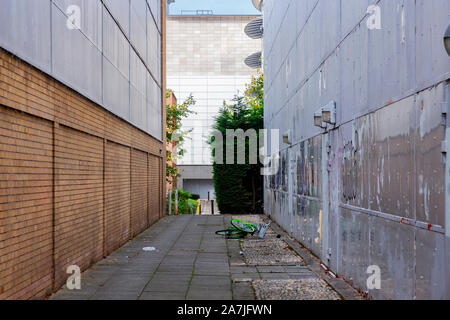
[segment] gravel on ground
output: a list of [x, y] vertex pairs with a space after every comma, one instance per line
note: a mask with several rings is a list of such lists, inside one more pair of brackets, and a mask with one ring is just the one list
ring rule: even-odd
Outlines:
[[340, 296], [322, 279], [305, 279], [303, 280], [256, 280], [252, 282], [258, 300], [340, 300]]

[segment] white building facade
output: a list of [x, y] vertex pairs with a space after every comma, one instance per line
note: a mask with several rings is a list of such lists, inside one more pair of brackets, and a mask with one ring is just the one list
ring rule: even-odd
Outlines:
[[182, 122], [182, 130], [190, 131], [189, 136], [183, 147], [187, 151], [185, 155], [177, 161], [183, 172], [178, 186], [192, 193], [198, 194], [203, 198], [214, 197], [213, 193], [211, 148], [207, 142], [216, 117], [224, 102], [230, 103], [237, 94], [243, 94], [246, 84], [250, 83], [252, 76], [256, 74], [256, 70], [249, 68], [244, 62], [245, 58], [255, 52], [261, 50], [261, 40], [250, 39], [244, 32], [245, 26], [256, 16], [177, 15], [167, 17], [167, 87], [173, 90], [180, 104], [192, 94], [197, 104], [192, 108], [195, 113]]

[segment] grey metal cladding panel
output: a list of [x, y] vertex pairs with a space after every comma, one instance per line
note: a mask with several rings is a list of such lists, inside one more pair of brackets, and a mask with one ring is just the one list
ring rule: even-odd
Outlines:
[[161, 72], [162, 64], [162, 55], [160, 54], [162, 51], [162, 39], [160, 35], [158, 35], [157, 42], [158, 46], [157, 47], [157, 65], [156, 74], [157, 82], [160, 86], [162, 83], [162, 76]]
[[276, 192], [275, 211], [275, 220], [284, 228], [282, 229], [288, 230], [289, 228], [289, 217], [287, 213], [288, 209], [287, 200], [287, 194], [283, 192]]
[[[305, 139], [319, 134], [323, 131], [319, 128], [314, 126], [314, 122], [310, 120], [314, 117], [315, 110], [316, 111], [321, 107], [320, 103], [319, 88], [319, 82], [320, 74], [316, 72], [311, 79], [301, 88], [299, 92], [300, 108], [300, 114], [299, 118], [302, 122], [300, 128], [301, 135], [300, 139]], [[286, 113], [286, 117], [288, 117], [288, 113]]]
[[142, 130], [147, 131], [147, 106], [145, 94], [144, 94], [139, 91], [132, 85], [130, 87], [130, 121], [136, 126]]
[[419, 300], [440, 300], [449, 299], [450, 292], [446, 291], [446, 281], [443, 279], [449, 279], [448, 272], [449, 261], [446, 261], [446, 249], [450, 243], [450, 239], [448, 237], [446, 246], [446, 236], [443, 234], [432, 232], [422, 229], [417, 229], [416, 232], [416, 257], [417, 255], [415, 270], [416, 268], [416, 298]]
[[104, 30], [103, 41], [103, 54], [123, 75], [128, 80], [130, 76], [129, 64], [130, 46], [127, 40], [108, 12], [104, 9], [103, 20], [103, 26]]
[[162, 130], [161, 125], [162, 121], [161, 98], [161, 91], [160, 87], [156, 84], [151, 76], [147, 73], [147, 113], [148, 121], [147, 119], [148, 127], [148, 132], [156, 138], [162, 140]]
[[141, 59], [137, 56], [133, 49], [130, 53], [130, 81], [133, 86], [139, 91], [145, 95], [146, 93], [146, 83], [147, 79], [146, 79], [148, 71], [147, 70]]
[[369, 181], [370, 156], [367, 150], [370, 149], [372, 140], [370, 139], [369, 118], [365, 117], [346, 124], [341, 126], [338, 131], [339, 137], [339, 148], [342, 152], [339, 161], [341, 162], [340, 171], [340, 180], [341, 185], [339, 189], [341, 191], [339, 195], [342, 202], [351, 205], [368, 209], [369, 207], [370, 190]]
[[322, 136], [320, 135], [306, 141], [305, 144], [304, 156], [305, 166], [305, 179], [303, 182], [306, 187], [305, 195], [316, 198], [321, 199], [322, 197]]
[[76, 90], [85, 95], [97, 103], [102, 104], [102, 57], [101, 53], [95, 45], [79, 30], [71, 30], [66, 27], [67, 17], [57, 8], [53, 4], [52, 17], [52, 23], [53, 27], [52, 38], [53, 74]]
[[280, 188], [281, 186], [281, 191], [287, 192], [288, 188], [288, 164], [289, 166], [288, 159], [288, 154], [289, 150], [287, 149], [280, 152], [280, 171], [281, 175], [280, 177], [281, 181]]
[[149, 132], [150, 134], [151, 129], [154, 125], [153, 124], [154, 111], [153, 110], [152, 101], [151, 96], [152, 98], [152, 83], [153, 79], [151, 78], [150, 74], [147, 73], [146, 77], [147, 79], [146, 86], [146, 90], [147, 96], [146, 94], [147, 114], [147, 132]]
[[104, 101], [104, 105], [108, 107], [108, 110], [126, 120], [130, 122], [130, 95], [129, 91], [130, 89], [129, 80], [113, 65], [104, 57], [103, 68], [104, 78], [103, 91]]
[[414, 163], [414, 138], [415, 116], [414, 97], [412, 96], [390, 106], [377, 111], [376, 113], [369, 115], [371, 119], [369, 133], [372, 138], [365, 152], [369, 152], [370, 162], [370, 174], [369, 178], [370, 186], [369, 192], [370, 196], [370, 209], [381, 212], [387, 213], [406, 218], [414, 219], [414, 192], [413, 188], [415, 176]]
[[103, 0], [104, 4], [107, 6], [111, 13], [118, 22], [124, 31], [128, 38], [130, 27], [129, 29], [130, 19], [130, 15], [129, 17], [130, 9], [130, 5], [129, 0]]
[[151, 10], [151, 14], [153, 15], [159, 30], [161, 27], [161, 1], [159, 0], [147, 0]]
[[304, 155], [305, 151], [305, 142], [300, 142], [296, 147], [295, 155], [296, 161], [296, 183], [297, 187], [295, 191], [297, 194], [302, 195], [306, 194], [305, 176], [306, 174], [305, 169], [305, 159]]
[[51, 72], [51, 0], [34, 1], [24, 0], [2, 0], [0, 12], [0, 46], [8, 50], [41, 69], [47, 73]]
[[[349, 33], [363, 18], [366, 14], [369, 5], [376, 4], [377, 0], [345, 0], [343, 1], [339, 1], [341, 4], [341, 35], [343, 36]], [[396, 2], [391, 0], [389, 1]]]
[[147, 71], [144, 65], [140, 59], [133, 50], [132, 52], [131, 50], [130, 61], [130, 118], [131, 122], [143, 130], [147, 130], [147, 105], [146, 103], [147, 97], [146, 85], [147, 81]]
[[158, 65], [159, 48], [158, 47], [158, 39], [160, 39], [160, 35], [154, 22], [149, 14], [147, 17], [147, 65], [152, 73], [152, 75], [158, 79], [159, 74]]
[[[370, 219], [370, 265], [376, 265], [380, 267], [381, 273], [381, 290], [371, 290], [370, 293], [374, 299], [414, 299], [414, 243], [415, 231], [410, 226], [373, 216]], [[361, 284], [366, 288], [365, 284], [368, 276], [367, 273]]]
[[341, 37], [339, 28], [340, 22], [340, 1], [328, 0], [324, 1], [323, 0], [318, 2], [317, 6], [312, 13], [308, 23], [312, 29], [310, 34], [313, 38], [311, 44], [313, 44], [314, 48], [309, 47], [304, 49], [311, 50], [316, 53], [312, 56], [317, 58], [319, 60], [314, 60], [313, 66], [317, 67], [326, 57], [331, 51], [335, 49], [339, 42]]
[[338, 246], [339, 257], [340, 257], [338, 273], [343, 276], [352, 283], [354, 287], [365, 290], [366, 288], [366, 280], [368, 276], [366, 272], [367, 269], [370, 264], [369, 231], [369, 216], [353, 211], [345, 209], [340, 209], [341, 213], [339, 219], [339, 234], [335, 236]]
[[355, 118], [359, 115], [369, 110], [368, 97], [368, 72], [367, 61], [368, 53], [367, 46], [361, 45], [368, 42], [368, 29], [362, 25], [357, 27], [355, 31], [342, 43], [339, 50], [339, 54], [341, 61], [341, 96], [342, 98], [340, 108], [342, 122], [346, 122]]
[[419, 93], [416, 99], [417, 120], [416, 141], [416, 169], [417, 173], [416, 192], [417, 205], [416, 203], [417, 220], [436, 225], [445, 226], [445, 167], [441, 147], [441, 142], [445, 140], [445, 127], [442, 114], [441, 109], [445, 102], [445, 89], [444, 82], [436, 86]]
[[293, 10], [292, 11], [291, 4], [287, 9], [285, 16], [282, 22], [281, 27], [279, 32], [280, 42], [281, 47], [285, 50], [284, 54], [287, 54], [290, 49], [295, 43], [296, 35], [293, 31], [296, 27], [295, 10]]
[[[296, 33], [299, 34], [303, 28], [310, 14], [317, 4], [319, 0], [291, 0], [291, 7], [293, 3], [294, 4], [296, 4], [292, 7], [295, 8], [296, 14], [297, 23], [296, 24]], [[357, 1], [359, 0], [354, 0]]]
[[102, 51], [102, 18], [103, 6], [100, 0], [53, 0], [53, 3], [63, 12], [67, 14], [67, 10], [69, 6], [74, 5], [79, 6], [81, 10], [81, 29], [84, 35]]
[[425, 0], [418, 0], [416, 6], [416, 25], [417, 29], [416, 38], [416, 68], [417, 86], [421, 88], [433, 85], [438, 79], [442, 80], [450, 77], [450, 60], [443, 46], [443, 36], [445, 28], [449, 21], [450, 9], [450, 1], [446, 0], [435, 0], [431, 1]]
[[[295, 129], [293, 133], [294, 141], [300, 140], [310, 136], [311, 133], [319, 134], [320, 130], [313, 126], [312, 118], [315, 112], [332, 101], [336, 101], [340, 106], [340, 85], [339, 81], [340, 77], [340, 57], [334, 53], [309, 79], [296, 94], [292, 87], [296, 87], [291, 82], [291, 78], [293, 83], [298, 80], [298, 76], [293, 75], [296, 73], [294, 67], [286, 68], [287, 70], [291, 69], [288, 78], [288, 94], [290, 101], [287, 107], [289, 110], [286, 115], [287, 118], [294, 116], [294, 125]], [[293, 55], [287, 60], [294, 66], [297, 62], [297, 68], [303, 71], [302, 59], [295, 59]], [[341, 116], [342, 108], [339, 108], [337, 116], [337, 122], [341, 124]], [[284, 77], [284, 72], [281, 76]]]
[[368, 101], [370, 109], [378, 108], [390, 103], [390, 101], [399, 99], [411, 94], [415, 86], [415, 13], [414, 2], [406, 0], [402, 1], [384, 1], [380, 2], [380, 6], [382, 14], [382, 30], [369, 30], [366, 26], [366, 20], [363, 23], [364, 28], [368, 34], [368, 59], [366, 63], [368, 64]]
[[130, 4], [131, 4], [130, 14], [131, 18], [130, 25], [130, 40], [138, 52], [141, 57], [145, 60], [147, 52], [146, 37], [146, 33], [147, 5], [145, 0], [131, 0]]

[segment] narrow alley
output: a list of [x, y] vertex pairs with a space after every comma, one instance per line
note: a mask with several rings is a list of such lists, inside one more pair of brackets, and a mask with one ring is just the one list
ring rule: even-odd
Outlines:
[[209, 308], [218, 303], [226, 308], [236, 305], [274, 307], [257, 319], [281, 318], [282, 311], [304, 316], [306, 301], [321, 301], [313, 312], [332, 311], [323, 305], [348, 306], [351, 299], [364, 308], [374, 300], [450, 300], [450, 0], [0, 0], [0, 301], [43, 300], [50, 308], [62, 301], [121, 301], [145, 306], [145, 314], [175, 315], [184, 319], [199, 313], [178, 312], [165, 306]]
[[[297, 244], [295, 249], [287, 243], [297, 243], [276, 227], [269, 229], [264, 240], [260, 240], [253, 235], [241, 240], [226, 239], [214, 233], [229, 226], [232, 216], [228, 215], [216, 216], [168, 216], [112, 254], [89, 269], [81, 275], [81, 290], [70, 290], [65, 286], [49, 299], [62, 300], [243, 300], [267, 300], [282, 299], [309, 300], [313, 299], [330, 300], [358, 298], [357, 292], [342, 280], [327, 277], [318, 266], [318, 262]], [[256, 222], [264, 218], [259, 216], [250, 216], [246, 219]], [[320, 277], [322, 276], [334, 285], [334, 289]]]

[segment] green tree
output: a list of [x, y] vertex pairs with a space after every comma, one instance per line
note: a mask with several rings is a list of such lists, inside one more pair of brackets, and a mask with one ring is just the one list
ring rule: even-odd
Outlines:
[[[213, 176], [215, 189], [219, 210], [223, 213], [229, 213], [240, 214], [261, 211], [262, 205], [263, 179], [261, 175], [261, 164], [249, 164], [249, 142], [247, 138], [246, 145], [246, 150], [245, 164], [226, 164], [225, 156], [226, 152], [223, 152], [224, 159], [222, 164], [214, 162], [213, 167]], [[224, 105], [215, 121], [214, 129], [220, 132], [224, 138], [223, 145], [223, 150], [226, 150], [226, 130], [231, 129], [235, 130], [240, 129], [246, 131], [253, 128], [259, 136], [259, 130], [264, 128], [264, 121], [263, 114], [264, 110], [263, 87], [263, 75], [261, 72], [257, 77], [253, 77], [243, 96], [237, 96], [233, 99], [233, 103], [229, 105], [224, 103]], [[212, 148], [213, 157], [215, 157], [215, 139], [213, 136], [210, 141]], [[234, 148], [235, 158], [237, 157], [237, 141], [234, 141]]]
[[[171, 164], [179, 158], [184, 155], [185, 151], [183, 148], [183, 144], [189, 132], [181, 129], [181, 123], [182, 119], [187, 118], [191, 113], [196, 113], [190, 109], [194, 106], [196, 102], [193, 96], [191, 95], [181, 104], [172, 105], [168, 104], [166, 106], [166, 137], [167, 145], [176, 144], [176, 151], [174, 155], [170, 150], [166, 150], [167, 163], [166, 166], [166, 178], [167, 182], [172, 182], [180, 176], [180, 171], [182, 171]], [[173, 91], [169, 89], [166, 93], [166, 98], [170, 97]]]

